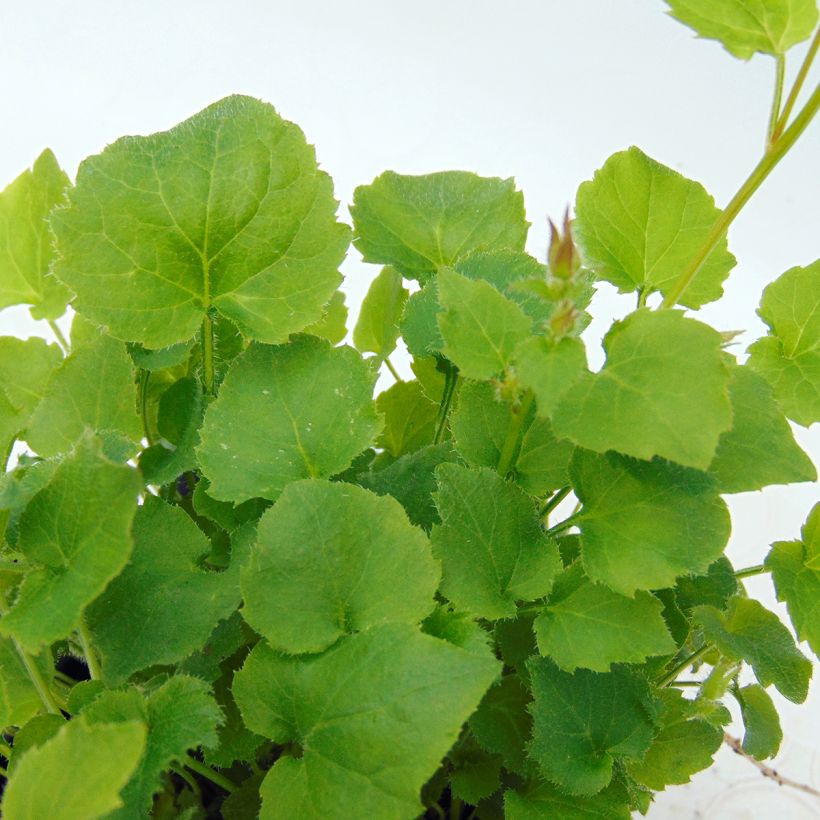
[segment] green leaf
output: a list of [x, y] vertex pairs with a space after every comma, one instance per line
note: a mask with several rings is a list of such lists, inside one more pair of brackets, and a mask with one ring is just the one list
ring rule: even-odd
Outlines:
[[461, 610], [490, 619], [509, 617], [515, 614], [516, 601], [533, 599], [546, 595], [561, 564], [556, 544], [544, 534], [532, 501], [520, 490], [504, 481], [498, 474], [485, 468], [471, 469], [455, 464], [443, 464], [437, 469], [438, 489], [436, 500], [442, 523], [432, 529], [433, 554], [443, 562], [441, 592]]
[[311, 324], [304, 329], [304, 333], [310, 334], [326, 339], [334, 345], [342, 341], [348, 333], [346, 326], [348, 311], [345, 301], [345, 295], [340, 291], [336, 291], [325, 306], [323, 316], [318, 321]]
[[816, 655], [820, 656], [820, 559], [820, 504], [816, 504], [802, 529], [802, 540], [789, 542], [775, 542], [766, 560], [766, 566], [771, 572], [778, 599], [786, 603], [791, 620], [799, 640], [807, 640]]
[[431, 610], [440, 574], [424, 532], [410, 524], [403, 509], [392, 497], [381, 497], [353, 485], [312, 480], [291, 483], [259, 522], [257, 544], [241, 574], [244, 618], [277, 649], [293, 654], [322, 651], [341, 637], [383, 622], [419, 623]]
[[187, 749], [201, 745], [213, 745], [217, 740], [216, 728], [224, 719], [205, 682], [183, 675], [176, 675], [145, 696], [134, 689], [104, 692], [83, 710], [82, 718], [93, 724], [117, 723], [122, 726], [139, 719], [148, 729], [147, 743], [138, 768], [122, 792], [125, 805], [121, 810], [109, 816], [106, 820], [124, 820], [149, 816], [153, 794], [160, 790], [160, 776], [175, 759], [185, 760]]
[[34, 412], [28, 427], [27, 442], [40, 455], [46, 457], [67, 451], [90, 429], [99, 434], [113, 434], [132, 442], [134, 452], [142, 434], [141, 423], [136, 411], [137, 402], [132, 363], [123, 343], [100, 334], [97, 339], [84, 345], [69, 355], [53, 374], [46, 387], [44, 397]]
[[437, 318], [441, 308], [439, 302], [437, 280], [433, 279], [424, 285], [421, 290], [412, 294], [406, 302], [400, 325], [402, 336], [408, 349], [412, 355], [422, 358], [440, 354], [444, 344], [439, 327]]
[[552, 818], [563, 820], [630, 820], [632, 813], [627, 794], [619, 784], [614, 784], [595, 795], [584, 797], [565, 794], [550, 783], [539, 783], [522, 792], [510, 790], [506, 791], [504, 802], [506, 820], [546, 820]]
[[206, 412], [198, 454], [204, 473], [211, 482], [210, 495], [219, 500], [241, 502], [257, 496], [275, 500], [289, 482], [308, 477], [328, 477], [345, 469], [356, 455], [372, 443], [381, 427], [371, 399], [375, 375], [355, 350], [345, 346], [333, 349], [328, 342], [309, 336], [299, 336], [289, 344], [276, 347], [254, 344], [235, 360], [222, 385], [219, 396]]
[[272, 106], [250, 97], [232, 96], [217, 102], [168, 131], [142, 137], [124, 137], [82, 163], [67, 207], [52, 214], [51, 221], [57, 240], [56, 275], [76, 293], [75, 309], [121, 338], [156, 349], [191, 339], [211, 309], [235, 322], [248, 337], [269, 343], [280, 343], [318, 320], [341, 278], [337, 270], [349, 243], [349, 229], [335, 220], [337, 206], [329, 176], [317, 168], [314, 151], [297, 126], [280, 118]]
[[[579, 186], [573, 231], [586, 263], [598, 277], [616, 285], [620, 292], [643, 291], [659, 291], [665, 295], [673, 288], [683, 270], [704, 245], [721, 212], [703, 186], [654, 160], [634, 146], [610, 157], [593, 178]], [[722, 283], [736, 263], [724, 236], [710, 253], [679, 302], [686, 307], [697, 308], [722, 296]]]
[[738, 693], [745, 730], [742, 749], [760, 761], [775, 756], [779, 750], [783, 737], [778, 712], [771, 698], [764, 688], [757, 684], [751, 684], [740, 689]]
[[25, 427], [31, 414], [43, 398], [46, 386], [52, 373], [62, 361], [62, 353], [56, 344], [48, 344], [42, 339], [34, 337], [24, 340], [13, 337], [0, 337], [0, 388], [21, 419], [21, 431]]
[[708, 475], [656, 459], [651, 462], [642, 462], [612, 453], [603, 455], [577, 450], [570, 467], [572, 484], [583, 507], [576, 521], [581, 533], [583, 565], [589, 578], [625, 595], [632, 596], [636, 589], [657, 589], [674, 586], [677, 576], [702, 573], [722, 554], [729, 537], [731, 526], [728, 510]]
[[470, 615], [456, 611], [446, 604], [438, 604], [433, 611], [421, 624], [421, 632], [449, 642], [474, 654], [486, 657], [494, 657], [494, 651], [491, 645], [491, 635]]
[[[127, 343], [126, 347], [135, 366], [144, 370], [157, 371], [180, 366], [187, 362], [194, 344], [194, 338], [190, 340], [159, 349], [151, 349], [136, 343]], [[84, 343], [85, 339], [78, 344], [74, 340], [74, 324], [72, 324], [72, 347], [77, 347]], [[80, 314], [75, 314], [74, 322], [83, 321]]]
[[354, 203], [350, 208], [355, 230], [354, 243], [366, 261], [392, 265], [406, 277], [425, 281], [440, 268], [476, 250], [503, 248], [523, 250], [529, 224], [525, 218], [523, 195], [516, 190], [513, 179], [483, 178], [471, 173], [456, 171], [435, 173], [422, 176], [407, 176], [388, 171], [379, 176], [370, 185], [358, 187], [354, 193]]
[[792, 46], [810, 37], [817, 22], [817, 8], [815, 0], [667, 0], [673, 16], [692, 29], [701, 37], [720, 41], [729, 52], [736, 57], [747, 60], [756, 52], [781, 56]]
[[769, 335], [753, 343], [749, 349], [749, 365], [760, 373], [771, 383], [776, 397], [787, 416], [805, 427], [820, 420], [820, 259], [806, 267], [793, 267], [764, 289], [758, 313], [769, 328]]
[[746, 661], [751, 665], [758, 680], [765, 688], [773, 683], [783, 696], [796, 703], [805, 701], [812, 672], [812, 665], [796, 646], [793, 637], [775, 614], [766, 609], [756, 600], [737, 597], [731, 600], [727, 613], [722, 613], [710, 606], [697, 607], [693, 612], [694, 619], [702, 625], [706, 639], [714, 643], [722, 654], [733, 659]]
[[789, 424], [773, 397], [771, 388], [763, 378], [746, 367], [732, 367], [729, 393], [733, 410], [733, 427], [721, 436], [715, 456], [709, 471], [717, 480], [721, 493], [732, 493], [758, 490], [773, 484], [783, 484], [816, 480], [817, 473], [810, 459], [795, 441]]
[[[66, 724], [65, 718], [60, 714], [47, 713], [38, 715], [21, 726], [15, 733], [7, 768], [10, 775], [14, 773], [18, 765], [30, 749], [41, 746], [55, 736]], [[3, 726], [9, 725], [7, 720], [3, 720]]]
[[67, 635], [77, 626], [84, 610], [123, 569], [132, 551], [130, 530], [142, 484], [135, 469], [110, 462], [102, 456], [94, 439], [86, 437], [57, 468], [48, 484], [31, 500], [20, 519], [18, 549], [34, 566], [25, 576], [14, 604], [0, 622], [0, 633], [14, 636], [29, 650], [35, 652], [42, 646]]
[[538, 415], [544, 417], [550, 417], [559, 401], [574, 383], [587, 372], [586, 349], [580, 339], [567, 337], [555, 342], [545, 337], [531, 337], [520, 343], [514, 353], [514, 364], [515, 374], [523, 386], [532, 390], [535, 395]]
[[659, 731], [642, 760], [629, 762], [627, 767], [630, 775], [640, 783], [654, 790], [663, 790], [668, 785], [689, 783], [692, 775], [710, 766], [714, 755], [723, 743], [723, 731], [721, 727], [712, 725], [700, 715], [698, 702], [685, 700], [679, 690], [667, 689], [659, 694], [664, 706]]
[[447, 755], [451, 765], [449, 776], [451, 794], [469, 804], [476, 805], [497, 791], [500, 786], [501, 760], [499, 756], [488, 753], [482, 749], [471, 735], [467, 733]]
[[663, 619], [661, 602], [649, 592], [636, 592], [634, 599], [620, 595], [586, 578], [580, 564], [576, 563], [558, 576], [546, 606], [534, 623], [539, 652], [549, 657], [562, 669], [571, 672], [580, 667], [607, 673], [612, 663], [641, 663], [651, 656], [675, 653], [676, 648]]
[[531, 678], [534, 701], [530, 708], [534, 720], [533, 737], [530, 752], [545, 777], [572, 795], [592, 795], [607, 786], [612, 778], [614, 761], [622, 757], [640, 759], [650, 746], [654, 732], [649, 691], [646, 680], [623, 666], [603, 674], [581, 669], [572, 674], [560, 670], [547, 658], [533, 658], [527, 664]]
[[123, 805], [120, 793], [139, 763], [146, 743], [146, 726], [138, 721], [90, 725], [84, 718], [77, 718], [67, 723], [57, 735], [42, 745], [29, 750], [16, 767], [3, 797], [3, 816], [9, 820], [69, 820], [102, 818]]
[[94, 646], [102, 657], [103, 677], [108, 686], [118, 686], [136, 672], [153, 665], [171, 664], [183, 659], [205, 643], [217, 622], [229, 616], [241, 601], [239, 589], [239, 556], [233, 556], [230, 570], [219, 573], [202, 569], [199, 562], [210, 552], [211, 544], [202, 532], [183, 510], [149, 496], [136, 514], [133, 526], [134, 549], [129, 564], [88, 609], [87, 620]]
[[[43, 710], [43, 703], [12, 640], [8, 638], [0, 638], [0, 687], [3, 693], [6, 720], [1, 729], [11, 725], [22, 727]], [[34, 664], [44, 678], [48, 679], [53, 673], [54, 667], [50, 652], [47, 648], [32, 658]]]
[[707, 604], [715, 607], [721, 610], [725, 609], [731, 597], [737, 593], [738, 585], [733, 566], [726, 557], [722, 556], [709, 567], [704, 575], [684, 576], [679, 578], [675, 587], [675, 596], [676, 602], [683, 612], [688, 614], [696, 606]]
[[690, 467], [706, 470], [712, 461], [721, 433], [731, 427], [732, 413], [728, 393], [729, 373], [720, 353], [722, 338], [714, 329], [671, 310], [655, 312], [642, 308], [614, 325], [605, 338], [606, 363], [601, 372], [584, 374], [561, 399], [552, 417], [556, 435], [574, 441], [581, 446], [601, 453], [610, 449], [647, 460], [657, 455]]
[[248, 728], [279, 743], [294, 743], [302, 756], [281, 756], [263, 782], [261, 820], [277, 817], [324, 818], [331, 817], [384, 817], [413, 819], [423, 811], [418, 793], [456, 739], [460, 729], [500, 670], [498, 662], [466, 651], [441, 640], [422, 634], [408, 624], [389, 624], [344, 638], [322, 655], [296, 658], [279, 655], [262, 643], [255, 648], [234, 680], [234, 693]]
[[376, 410], [384, 416], [384, 428], [376, 445], [382, 447], [395, 458], [417, 450], [433, 442], [436, 431], [439, 406], [427, 398], [420, 384], [416, 381], [396, 383], [376, 398]]
[[0, 195], [0, 308], [18, 304], [30, 304], [34, 319], [56, 319], [62, 315], [71, 296], [65, 286], [48, 273], [53, 256], [52, 239], [47, 220], [50, 211], [63, 200], [70, 183], [50, 149], [45, 149], [35, 162], [31, 170], [24, 171]]
[[487, 380], [506, 370], [516, 346], [530, 335], [533, 322], [516, 303], [506, 298], [487, 282], [480, 280], [471, 280], [449, 269], [442, 269], [438, 276], [439, 301], [444, 312], [438, 315], [438, 324], [444, 343], [442, 353], [456, 364], [467, 379]]
[[386, 266], [372, 282], [363, 301], [353, 333], [354, 346], [361, 352], [371, 352], [383, 359], [390, 355], [395, 348], [399, 332], [399, 323], [409, 292], [404, 288], [401, 274], [393, 268]]

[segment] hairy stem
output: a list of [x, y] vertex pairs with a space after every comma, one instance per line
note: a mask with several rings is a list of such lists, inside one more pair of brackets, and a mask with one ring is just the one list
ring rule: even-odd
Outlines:
[[514, 468], [520, 446], [520, 441], [523, 424], [534, 400], [534, 394], [528, 389], [519, 406], [512, 409], [512, 419], [498, 460], [497, 471], [503, 478]]
[[740, 579], [767, 573], [771, 571], [763, 564], [742, 569], [735, 572], [735, 578]]
[[47, 322], [63, 352], [67, 355], [70, 353], [70, 345], [55, 320], [49, 319]]
[[578, 513], [575, 512], [563, 521], [546, 530], [547, 535], [556, 535], [570, 528], [575, 525], [579, 517]]
[[767, 150], [773, 142], [776, 128], [779, 120], [784, 82], [785, 72], [785, 55], [779, 54], [776, 58], [776, 74], [774, 94], [767, 132], [766, 146]]
[[445, 432], [449, 412], [457, 384], [458, 378], [458, 370], [451, 363], [446, 371], [445, 382], [439, 409], [436, 432], [433, 440], [433, 444], [439, 444]]
[[554, 510], [569, 494], [572, 490], [572, 486], [565, 486], [554, 493], [545, 503], [539, 511], [539, 517], [542, 519]]
[[91, 636], [84, 619], [85, 618], [81, 618], [78, 628], [78, 635], [80, 640], [80, 644], [87, 664], [90, 676], [92, 680], [101, 680], [102, 673], [96, 653], [93, 648], [91, 641]]
[[237, 785], [226, 777], [190, 755], [183, 760], [181, 764], [188, 768], [194, 772], [206, 778], [229, 793], [235, 791]]
[[800, 67], [794, 83], [787, 97], [772, 135], [772, 140], [777, 140], [788, 124], [788, 119], [793, 109], [820, 46], [820, 28], [818, 28], [803, 62]]
[[687, 657], [673, 668], [670, 672], [657, 681], [657, 685], [662, 688], [673, 684], [679, 674], [693, 665], [705, 655], [712, 647], [712, 643], [706, 643]]

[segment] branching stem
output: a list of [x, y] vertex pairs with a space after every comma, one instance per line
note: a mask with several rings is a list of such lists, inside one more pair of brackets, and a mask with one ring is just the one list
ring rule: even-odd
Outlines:
[[772, 141], [777, 140], [787, 125], [790, 116], [820, 46], [820, 28], [818, 28], [802, 64], [799, 69], [793, 85], [782, 108], [779, 118], [772, 135]]
[[771, 145], [775, 137], [776, 128], [779, 121], [785, 73], [785, 55], [781, 54], [776, 56], [776, 74], [774, 94], [767, 133], [766, 146], [767, 150]]

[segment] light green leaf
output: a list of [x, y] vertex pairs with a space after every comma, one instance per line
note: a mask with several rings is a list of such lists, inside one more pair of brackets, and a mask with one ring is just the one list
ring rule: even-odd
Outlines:
[[120, 338], [158, 349], [189, 339], [195, 333], [211, 309], [235, 322], [248, 337], [275, 344], [319, 320], [341, 277], [337, 270], [349, 243], [349, 229], [337, 221], [331, 178], [317, 167], [314, 151], [297, 126], [280, 118], [272, 106], [250, 97], [232, 96], [217, 102], [168, 131], [144, 137], [124, 137], [82, 163], [67, 207], [52, 214], [51, 223], [57, 238], [56, 275], [77, 294], [76, 309]]
[[[25, 668], [12, 640], [8, 638], [0, 638], [0, 680], [5, 701], [5, 711], [6, 719], [1, 729], [12, 725], [21, 727], [43, 710], [43, 703]], [[48, 679], [53, 673], [53, 662], [50, 654], [50, 650], [46, 649], [31, 659], [44, 678]]]
[[361, 352], [371, 352], [383, 359], [391, 354], [395, 348], [399, 332], [399, 324], [409, 292], [404, 288], [401, 274], [393, 268], [386, 266], [372, 282], [363, 301], [353, 333], [354, 346]]
[[23, 420], [23, 426], [42, 399], [50, 376], [62, 361], [62, 355], [58, 346], [54, 344], [48, 344], [42, 339], [34, 337], [24, 340], [13, 337], [0, 337], [0, 388]]
[[645, 679], [624, 667], [617, 667], [610, 673], [597, 673], [581, 669], [572, 674], [560, 670], [547, 658], [531, 658], [527, 665], [530, 674], [534, 701], [530, 708], [534, 720], [533, 737], [530, 753], [545, 777], [572, 795], [592, 795], [607, 786], [612, 778], [614, 760], [623, 757], [640, 759], [650, 746], [654, 732], [649, 689]]
[[[194, 338], [190, 340], [159, 349], [151, 349], [137, 343], [127, 343], [126, 347], [134, 365], [138, 368], [151, 371], [157, 371], [177, 367], [186, 363], [194, 345]], [[72, 325], [72, 348], [80, 347], [87, 339], [75, 343], [75, 325], [79, 327], [83, 322], [90, 324], [76, 313]], [[96, 332], [91, 336], [96, 338]]]
[[328, 477], [345, 469], [356, 455], [372, 443], [381, 427], [371, 399], [375, 375], [356, 351], [346, 346], [332, 348], [328, 342], [309, 336], [299, 336], [289, 344], [276, 347], [254, 344], [236, 359], [226, 377], [217, 399], [206, 411], [198, 454], [204, 473], [211, 482], [210, 493], [215, 499], [240, 502], [257, 496], [275, 500], [289, 482], [308, 477]]
[[438, 298], [437, 280], [433, 279], [425, 284], [420, 291], [413, 293], [406, 302], [400, 323], [401, 333], [407, 347], [411, 354], [420, 358], [429, 357], [440, 353], [444, 344], [439, 327], [437, 318], [441, 308]]
[[611, 449], [646, 460], [656, 455], [698, 469], [707, 469], [713, 459], [720, 435], [731, 427], [732, 413], [728, 393], [729, 372], [722, 358], [720, 333], [671, 309], [657, 312], [641, 309], [615, 324], [605, 338], [606, 363], [601, 372], [584, 374], [559, 401], [552, 418], [556, 434], [599, 453]]
[[[616, 285], [622, 293], [636, 290], [669, 292], [686, 266], [703, 246], [721, 212], [702, 185], [685, 177], [649, 157], [635, 146], [611, 156], [593, 178], [579, 186], [573, 230], [586, 263], [598, 277]], [[721, 284], [736, 263], [724, 236], [708, 256], [679, 302], [686, 307], [696, 308], [720, 298], [723, 292]]]
[[701, 37], [720, 41], [729, 52], [736, 57], [747, 60], [756, 52], [775, 55], [782, 55], [792, 46], [810, 37], [817, 22], [817, 8], [815, 0], [667, 0], [673, 16], [692, 29]]
[[459, 609], [490, 620], [514, 616], [516, 601], [533, 599], [546, 595], [561, 564], [556, 544], [543, 533], [533, 502], [521, 490], [503, 480], [497, 473], [485, 468], [469, 469], [457, 464], [443, 464], [437, 469], [438, 491], [435, 499], [443, 523], [433, 527], [431, 535], [434, 554], [442, 563], [441, 593]]
[[82, 718], [93, 724], [112, 723], [127, 725], [132, 721], [138, 720], [148, 727], [147, 743], [139, 766], [122, 792], [125, 805], [121, 810], [108, 816], [106, 820], [135, 820], [149, 816], [153, 796], [160, 788], [160, 776], [175, 759], [185, 759], [187, 750], [202, 745], [213, 745], [217, 739], [216, 727], [223, 722], [223, 717], [205, 682], [183, 675], [175, 675], [146, 696], [135, 689], [104, 692], [83, 709]]
[[63, 200], [70, 183], [50, 149], [45, 149], [35, 162], [32, 169], [24, 171], [0, 195], [0, 308], [18, 304], [29, 304], [35, 319], [56, 319], [63, 314], [71, 295], [64, 285], [48, 273], [53, 256], [52, 239], [47, 220], [50, 211]]
[[765, 688], [773, 683], [783, 696], [796, 703], [805, 701], [812, 672], [812, 665], [796, 646], [793, 637], [777, 616], [752, 599], [737, 597], [732, 599], [725, 614], [710, 606], [697, 607], [693, 612], [694, 619], [702, 625], [706, 639], [714, 643], [722, 654], [733, 659], [746, 661], [751, 665], [758, 680]]
[[676, 648], [663, 619], [661, 602], [649, 592], [636, 592], [634, 598], [625, 597], [587, 579], [579, 562], [558, 575], [546, 606], [534, 623], [539, 652], [549, 657], [562, 669], [571, 672], [580, 667], [607, 673], [612, 663], [641, 663], [651, 656], [675, 653]]
[[524, 791], [506, 790], [504, 801], [505, 820], [545, 820], [553, 818], [564, 820], [630, 820], [632, 813], [627, 793], [623, 787], [615, 783], [597, 794], [585, 797], [566, 794], [551, 784], [541, 782]]
[[396, 383], [376, 398], [376, 408], [384, 417], [384, 428], [376, 444], [396, 458], [432, 443], [435, 436], [439, 409], [438, 405], [428, 399], [418, 381]]
[[523, 250], [529, 225], [525, 218], [523, 195], [516, 190], [513, 179], [483, 178], [471, 173], [456, 171], [435, 173], [422, 176], [407, 176], [388, 171], [379, 176], [370, 185], [358, 187], [354, 193], [354, 205], [350, 208], [355, 230], [354, 243], [366, 261], [392, 265], [406, 277], [425, 281], [440, 268], [476, 250], [503, 248]]
[[702, 573], [721, 555], [727, 543], [731, 527], [728, 510], [708, 475], [656, 459], [651, 462], [641, 462], [612, 453], [603, 455], [577, 450], [570, 467], [572, 484], [583, 505], [577, 521], [581, 534], [583, 564], [589, 578], [625, 595], [632, 596], [636, 589], [657, 589], [674, 586], [677, 576]]
[[438, 604], [421, 624], [421, 632], [444, 640], [470, 652], [485, 657], [494, 657], [495, 653], [492, 647], [491, 635], [473, 617], [468, 614], [456, 611], [447, 604]]
[[739, 689], [739, 698], [745, 729], [743, 741], [743, 749], [758, 760], [762, 760], [776, 756], [783, 738], [778, 712], [771, 698], [764, 688], [757, 684], [751, 684]]
[[774, 399], [770, 386], [761, 376], [746, 367], [732, 367], [729, 393], [733, 409], [733, 427], [721, 436], [715, 456], [709, 471], [717, 480], [721, 493], [732, 493], [758, 490], [768, 485], [816, 480], [817, 473], [809, 457], [796, 443], [788, 422]]
[[538, 415], [542, 417], [550, 417], [557, 403], [573, 384], [587, 372], [586, 348], [580, 339], [569, 337], [563, 338], [557, 343], [545, 337], [530, 337], [517, 346], [513, 356], [515, 374], [523, 386], [532, 390], [535, 395]]
[[118, 686], [134, 673], [149, 666], [169, 664], [182, 660], [205, 643], [217, 622], [226, 617], [240, 604], [239, 579], [239, 556], [233, 556], [230, 569], [221, 573], [200, 569], [200, 560], [211, 551], [211, 544], [189, 516], [181, 509], [149, 496], [136, 514], [133, 526], [134, 549], [129, 564], [88, 609], [87, 622], [93, 637], [93, 644], [102, 657], [103, 677], [108, 686]]
[[41, 456], [48, 457], [67, 451], [90, 429], [99, 434], [113, 434], [133, 443], [134, 452], [142, 435], [142, 426], [136, 411], [137, 400], [132, 363], [123, 343], [107, 336], [99, 335], [94, 341], [90, 341], [69, 355], [52, 376], [45, 389], [45, 395], [34, 412], [28, 427], [27, 442]]
[[[63, 714], [45, 713], [38, 715], [19, 727], [14, 734], [14, 741], [8, 761], [7, 768], [9, 775], [13, 774], [18, 765], [30, 749], [41, 746], [55, 736], [67, 724]], [[3, 720], [4, 727], [9, 725], [9, 720]]]
[[799, 639], [808, 641], [815, 654], [820, 658], [820, 562], [818, 558], [820, 540], [817, 536], [820, 523], [820, 504], [816, 504], [802, 529], [802, 540], [789, 542], [775, 542], [766, 560], [766, 566], [771, 572], [778, 599], [786, 603], [793, 626]]
[[400, 505], [391, 497], [381, 497], [354, 485], [312, 480], [291, 483], [259, 522], [257, 544], [241, 574], [244, 618], [276, 648], [292, 654], [322, 651], [342, 636], [388, 621], [419, 623], [433, 608], [433, 599], [439, 580], [439, 570], [424, 532], [412, 526]]
[[86, 437], [57, 468], [48, 484], [31, 500], [20, 519], [18, 550], [36, 566], [27, 572], [13, 606], [0, 621], [0, 633], [13, 635], [29, 650], [35, 652], [43, 645], [68, 635], [77, 625], [84, 610], [125, 566], [132, 551], [130, 530], [142, 484], [136, 470], [110, 462], [102, 456], [94, 439]]
[[749, 366], [761, 373], [772, 385], [777, 399], [787, 416], [805, 427], [820, 420], [820, 259], [806, 267], [793, 267], [764, 289], [758, 314], [769, 327], [769, 335], [753, 343], [749, 349]]
[[692, 775], [710, 766], [714, 755], [723, 743], [723, 731], [721, 727], [712, 725], [700, 715], [698, 702], [684, 699], [681, 692], [675, 689], [665, 689], [659, 694], [664, 706], [659, 731], [642, 760], [629, 762], [627, 767], [629, 774], [642, 784], [654, 790], [663, 790], [668, 785], [689, 783]]
[[529, 336], [533, 322], [516, 303], [506, 298], [490, 284], [481, 280], [471, 280], [449, 269], [442, 269], [438, 276], [439, 301], [444, 312], [438, 315], [438, 324], [444, 343], [442, 353], [456, 364], [467, 379], [488, 380], [506, 370], [517, 345]]
[[380, 817], [413, 820], [423, 811], [418, 793], [456, 739], [460, 729], [498, 673], [501, 665], [491, 658], [475, 655], [444, 641], [422, 634], [408, 624], [389, 624], [344, 638], [320, 656], [295, 658], [279, 655], [262, 643], [255, 648], [235, 678], [234, 693], [248, 728], [279, 743], [294, 743], [301, 752], [300, 758], [284, 755], [274, 765], [263, 782], [261, 820], [276, 818]]
[[120, 793], [137, 767], [146, 743], [146, 726], [138, 721], [90, 724], [81, 717], [67, 723], [55, 737], [38, 747], [29, 750], [16, 767], [3, 797], [3, 815], [6, 820], [78, 820], [92, 820], [106, 816], [124, 804]]
[[348, 315], [344, 292], [336, 291], [325, 306], [322, 318], [305, 328], [304, 333], [317, 336], [326, 339], [334, 345], [342, 341], [347, 334], [346, 324]]

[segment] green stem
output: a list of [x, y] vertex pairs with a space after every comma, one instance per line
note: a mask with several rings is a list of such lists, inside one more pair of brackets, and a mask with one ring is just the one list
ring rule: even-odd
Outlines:
[[539, 512], [539, 517], [543, 518], [553, 511], [566, 497], [572, 490], [572, 486], [565, 486], [557, 491], [548, 499]]
[[770, 572], [770, 570], [764, 565], [756, 565], [736, 571], [735, 574], [735, 578], [739, 579], [756, 576]]
[[151, 374], [150, 370], [144, 369], [140, 369], [139, 374], [139, 396], [140, 410], [144, 434], [149, 446], [153, 445], [155, 442], [150, 428], [148, 416], [148, 390]]
[[445, 383], [443, 391], [438, 415], [436, 432], [433, 441], [434, 444], [439, 444], [443, 437], [451, 404], [455, 391], [458, 379], [458, 371], [453, 364], [449, 364], [445, 377]]
[[818, 28], [807, 53], [795, 79], [794, 83], [787, 97], [772, 135], [772, 141], [777, 140], [788, 124], [788, 119], [794, 106], [820, 46], [820, 28]]
[[403, 382], [403, 380], [387, 356], [383, 357], [383, 361], [386, 366], [388, 370], [397, 382]]
[[83, 653], [88, 667], [90, 676], [92, 680], [101, 680], [102, 673], [99, 662], [91, 642], [91, 636], [84, 619], [85, 618], [81, 618], [78, 628], [78, 634]]
[[751, 197], [807, 127], [820, 107], [820, 86], [818, 86], [806, 104], [786, 131], [775, 137], [775, 141], [768, 148], [763, 157], [723, 211], [713, 226], [704, 244], [684, 270], [664, 299], [661, 305], [664, 309], [673, 307], [680, 299], [702, 267], [708, 257], [723, 237], [731, 224]]
[[534, 395], [532, 391], [528, 390], [517, 408], [512, 409], [512, 419], [508, 427], [507, 434], [498, 460], [497, 471], [503, 478], [514, 468], [518, 455], [521, 433], [525, 419], [534, 401]]
[[0, 753], [8, 760], [12, 754], [12, 750], [10, 746], [4, 742], [0, 741]]
[[670, 683], [669, 686], [680, 687], [689, 687], [696, 688], [701, 686], [703, 682], [701, 681], [681, 681], [675, 680]]
[[460, 820], [461, 815], [463, 806], [462, 802], [458, 797], [451, 796], [450, 815], [450, 820]]
[[202, 356], [203, 378], [203, 385], [206, 396], [211, 397], [215, 396], [215, 376], [214, 353], [214, 332], [212, 318], [206, 313], [202, 325]]
[[0, 766], [0, 776], [4, 777], [4, 778], [8, 779], [8, 772], [6, 768], [1, 765]]
[[785, 55], [780, 54], [776, 56], [776, 74], [774, 94], [767, 132], [766, 146], [767, 148], [773, 143], [776, 128], [779, 120], [781, 105], [785, 73]]
[[236, 784], [215, 770], [190, 755], [184, 759], [184, 766], [206, 778], [229, 793], [232, 793], [236, 788]]
[[67, 356], [70, 352], [70, 345], [64, 335], [55, 321], [51, 319], [47, 320], [47, 321], [59, 345]]
[[712, 643], [706, 643], [678, 664], [666, 675], [657, 681], [657, 685], [662, 688], [670, 685], [676, 680], [677, 676], [702, 658], [712, 647]]
[[575, 525], [580, 516], [578, 513], [574, 513], [563, 521], [546, 530], [547, 535], [556, 535], [570, 528]]

